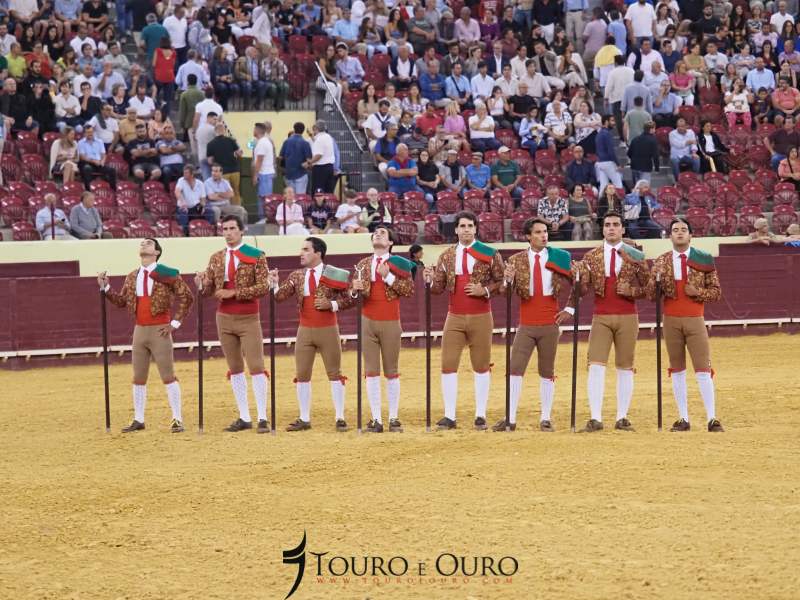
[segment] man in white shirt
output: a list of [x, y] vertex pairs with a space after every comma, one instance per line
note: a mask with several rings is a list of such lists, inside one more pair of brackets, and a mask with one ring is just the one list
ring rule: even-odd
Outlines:
[[706, 47], [707, 48], [704, 60], [709, 72], [715, 74], [719, 77], [723, 74], [728, 63], [728, 59], [725, 54], [718, 52], [716, 43], [709, 41]]
[[527, 94], [534, 98], [541, 99], [547, 97], [551, 92], [551, 88], [546, 78], [540, 73], [536, 69], [535, 63], [532, 59], [528, 59], [526, 66], [526, 75], [520, 79], [520, 83], [524, 82], [528, 90]]
[[49, 193], [44, 196], [45, 205], [37, 212], [35, 220], [36, 228], [44, 240], [75, 240], [79, 239], [70, 234], [70, 224], [65, 213], [62, 209], [56, 207], [56, 195]]
[[187, 50], [187, 62], [179, 66], [176, 76], [175, 84], [181, 91], [185, 91], [188, 87], [188, 83], [187, 79], [189, 74], [194, 74], [197, 78], [197, 87], [201, 90], [205, 89], [209, 82], [209, 77], [202, 65], [202, 57], [193, 49]]
[[202, 181], [195, 177], [193, 165], [184, 165], [183, 170], [183, 176], [178, 179], [175, 189], [175, 194], [177, 205], [176, 220], [183, 227], [185, 234], [189, 234], [188, 223], [193, 218], [204, 218], [212, 225], [216, 223], [214, 211], [208, 206], [205, 187]]
[[97, 96], [106, 101], [112, 97], [112, 90], [117, 83], [127, 90], [125, 81], [121, 74], [113, 70], [113, 64], [109, 62], [103, 62], [103, 71], [98, 75], [91, 78], [90, 82], [92, 86], [93, 95]]
[[4, 56], [8, 55], [12, 44], [17, 43], [16, 37], [13, 35], [8, 33], [8, 25], [5, 23], [0, 23], [0, 54]]
[[186, 62], [188, 22], [185, 16], [185, 7], [180, 3], [175, 9], [173, 14], [165, 18], [163, 22], [163, 26], [169, 33], [171, 45], [176, 52], [177, 64], [183, 64]]
[[80, 114], [81, 112], [81, 106], [78, 98], [71, 93], [69, 82], [63, 80], [60, 84], [60, 93], [53, 98], [55, 109], [56, 120], [58, 124], [62, 123], [74, 127], [81, 124]]
[[634, 79], [634, 70], [630, 67], [625, 65], [625, 58], [621, 55], [614, 56], [615, 66], [609, 74], [604, 91], [604, 97], [607, 104], [611, 106], [620, 138], [623, 138], [622, 126], [623, 120], [621, 107], [626, 88]]
[[513, 76], [517, 79], [520, 80], [527, 75], [527, 63], [528, 59], [527, 54], [527, 46], [523, 44], [518, 48], [517, 55], [511, 59], [510, 64]]
[[312, 158], [304, 165], [306, 169], [311, 168], [312, 180], [312, 188], [315, 193], [333, 193], [335, 186], [334, 164], [335, 160], [334, 147], [334, 140], [327, 132], [327, 125], [324, 120], [318, 120], [312, 128], [312, 142], [311, 146]]
[[548, 223], [542, 219], [534, 217], [524, 222], [523, 231], [531, 247], [510, 257], [505, 266], [505, 279], [512, 288], [512, 292], [520, 297], [519, 322], [511, 351], [510, 374], [510, 401], [509, 422], [504, 418], [492, 427], [494, 431], [516, 430], [516, 415], [522, 388], [523, 378], [534, 349], [538, 352], [539, 389], [541, 406], [540, 430], [546, 432], [555, 431], [551, 421], [551, 413], [555, 389], [555, 362], [560, 331], [558, 326], [574, 314], [574, 309], [571, 305], [559, 310], [559, 292], [571, 283], [571, 257], [567, 251], [548, 246]]
[[697, 140], [694, 131], [688, 128], [686, 121], [683, 117], [679, 117], [676, 122], [676, 128], [669, 133], [670, 153], [670, 159], [675, 180], [677, 181], [680, 170], [680, 164], [682, 161], [691, 163], [693, 172], [699, 173], [700, 169], [700, 159], [698, 153]]
[[488, 75], [488, 65], [482, 60], [478, 65], [478, 73], [472, 77], [471, 84], [471, 91], [474, 102], [487, 100], [491, 97], [494, 84], [494, 79]]
[[389, 111], [390, 105], [389, 101], [385, 99], [381, 99], [378, 104], [378, 112], [371, 114], [364, 123], [364, 127], [365, 133], [369, 141], [369, 147], [371, 151], [374, 151], [377, 141], [385, 136], [390, 125], [397, 125], [396, 121], [394, 120]]
[[635, 70], [641, 70], [645, 73], [650, 72], [654, 62], [660, 63], [662, 68], [664, 67], [663, 59], [660, 53], [652, 48], [652, 41], [648, 38], [643, 38], [640, 44], [639, 65], [637, 69], [635, 65], [637, 60], [637, 55], [633, 52], [628, 58], [627, 65]]
[[214, 100], [214, 90], [210, 87], [206, 87], [204, 93], [206, 98], [195, 105], [195, 113], [193, 121], [193, 129], [197, 131], [199, 127], [206, 119], [208, 114], [212, 112], [221, 118], [223, 114], [223, 109], [221, 105]]
[[284, 191], [284, 200], [277, 205], [276, 210], [275, 219], [278, 226], [278, 235], [309, 235], [309, 231], [304, 225], [304, 219], [303, 210], [299, 203], [296, 202], [294, 188], [288, 187]]
[[656, 14], [653, 5], [643, 0], [637, 0], [637, 2], [629, 5], [624, 18], [630, 37], [635, 38], [636, 45], [640, 45], [642, 40], [646, 38], [652, 39], [655, 34]]
[[219, 221], [221, 217], [229, 215], [235, 215], [241, 220], [243, 224], [247, 224], [248, 220], [248, 214], [246, 209], [240, 205], [232, 205], [231, 201], [234, 197], [234, 192], [230, 182], [223, 177], [222, 165], [216, 164], [211, 167], [212, 176], [203, 182], [206, 194], [207, 204], [214, 213], [214, 222]]
[[264, 215], [264, 203], [267, 197], [273, 193], [273, 185], [275, 173], [275, 152], [274, 145], [269, 135], [272, 127], [270, 122], [254, 124], [253, 136], [257, 142], [253, 150], [252, 175], [257, 182], [258, 210], [259, 223], [265, 222]]
[[156, 108], [155, 104], [152, 98], [146, 94], [147, 89], [146, 84], [143, 82], [137, 86], [136, 95], [130, 98], [128, 102], [128, 106], [136, 110], [137, 117], [146, 120], [150, 119], [154, 113]]
[[773, 31], [779, 35], [781, 35], [784, 23], [788, 21], [794, 24], [794, 17], [786, 11], [787, 7], [786, 2], [782, 0], [783, 1], [778, 2], [778, 11], [773, 14], [770, 18], [770, 25]]
[[207, 159], [207, 148], [209, 143], [213, 140], [216, 135], [215, 131], [218, 120], [218, 115], [214, 112], [210, 112], [202, 124], [197, 128], [195, 136], [197, 144], [198, 160], [203, 178], [206, 179], [211, 176], [211, 168]]
[[96, 54], [97, 50], [97, 45], [94, 39], [88, 35], [88, 30], [86, 26], [83, 22], [79, 22], [77, 33], [70, 42], [70, 46], [75, 52], [76, 57], [82, 56], [82, 46], [85, 44], [89, 44], [92, 48], [93, 54]]
[[502, 75], [494, 81], [494, 85], [500, 87], [504, 97], [507, 99], [517, 94], [518, 88], [518, 80], [512, 76], [512, 69], [508, 63], [502, 67]]
[[360, 225], [359, 218], [362, 211], [361, 207], [356, 204], [356, 193], [349, 189], [345, 195], [346, 201], [338, 206], [335, 214], [335, 218], [340, 228], [343, 233], [366, 233], [369, 231]]

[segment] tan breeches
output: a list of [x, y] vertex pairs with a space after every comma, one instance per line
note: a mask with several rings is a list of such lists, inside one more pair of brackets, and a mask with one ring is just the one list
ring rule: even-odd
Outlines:
[[534, 348], [538, 351], [537, 357], [538, 361], [538, 372], [541, 378], [552, 379], [554, 376], [554, 367], [560, 331], [558, 325], [537, 326], [521, 325], [516, 333], [511, 350], [511, 366], [510, 371], [511, 375], [524, 376]]
[[341, 378], [341, 345], [338, 325], [326, 327], [306, 327], [301, 325], [298, 329], [295, 350], [296, 376], [297, 382], [308, 382], [311, 378], [315, 359], [317, 352], [321, 355], [329, 380], [333, 381]]
[[373, 320], [362, 316], [362, 347], [366, 377], [380, 376], [382, 363], [384, 376], [388, 378], [398, 377], [398, 365], [402, 331], [400, 320]]
[[638, 315], [632, 314], [630, 315], [597, 315], [593, 316], [589, 338], [588, 357], [589, 364], [597, 364], [606, 365], [612, 343], [615, 349], [615, 365], [618, 369], [633, 370], [636, 341], [638, 336]]
[[162, 381], [166, 384], [175, 381], [173, 354], [173, 344], [171, 335], [163, 336], [158, 332], [164, 325], [141, 326], [136, 324], [133, 332], [132, 351], [133, 384], [143, 385], [147, 383], [151, 358], [155, 361]]
[[228, 314], [217, 312], [216, 318], [219, 340], [231, 374], [243, 373], [246, 362], [251, 375], [264, 372], [263, 341], [260, 318], [260, 314], [240, 315]]
[[665, 316], [663, 325], [664, 337], [670, 364], [670, 370], [678, 372], [686, 370], [686, 349], [688, 349], [695, 372], [711, 371], [710, 352], [708, 334], [703, 317], [679, 317]]
[[465, 346], [469, 346], [472, 368], [475, 373], [485, 373], [490, 369], [493, 322], [493, 317], [491, 312], [474, 315], [460, 315], [448, 313], [444, 326], [442, 344], [442, 373], [453, 373], [457, 372], [462, 351]]

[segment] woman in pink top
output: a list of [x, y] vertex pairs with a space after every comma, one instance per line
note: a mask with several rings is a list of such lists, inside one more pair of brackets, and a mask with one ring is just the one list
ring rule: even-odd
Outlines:
[[678, 95], [684, 105], [690, 106], [694, 105], [694, 94], [693, 94], [695, 79], [688, 71], [685, 61], [678, 61], [675, 66], [675, 72], [670, 77], [673, 91]]
[[442, 128], [443, 139], [447, 142], [447, 147], [457, 150], [469, 151], [470, 149], [466, 134], [466, 125], [463, 118], [460, 114], [459, 104], [453, 100], [445, 109], [445, 117]]

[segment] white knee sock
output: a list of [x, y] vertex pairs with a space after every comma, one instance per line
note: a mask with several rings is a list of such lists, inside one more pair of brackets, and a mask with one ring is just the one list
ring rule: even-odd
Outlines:
[[588, 394], [591, 416], [591, 418], [602, 423], [602, 409], [604, 393], [606, 368], [604, 365], [590, 364], [588, 372]]
[[133, 384], [133, 394], [134, 416], [134, 420], [144, 424], [144, 417], [147, 395], [147, 385], [141, 385]]
[[179, 384], [177, 381], [173, 381], [165, 386], [170, 407], [172, 412], [172, 416], [174, 420], [182, 421], [181, 412], [181, 389]]
[[268, 394], [267, 377], [263, 372], [251, 375], [251, 380], [257, 408], [258, 420], [267, 420], [267, 402]]
[[455, 421], [456, 417], [456, 407], [458, 388], [458, 378], [457, 373], [443, 373], [441, 376], [441, 382], [442, 394], [444, 402], [444, 407], [445, 417]]
[[311, 396], [311, 382], [296, 382], [296, 392], [298, 400], [300, 413], [299, 418], [306, 422], [310, 422]]
[[688, 422], [689, 422], [688, 410], [687, 391], [686, 370], [677, 372], [673, 371], [671, 374], [673, 393], [677, 406], [680, 418]]
[[233, 391], [239, 412], [241, 420], [247, 422], [251, 421], [249, 410], [247, 394], [247, 381], [244, 372], [231, 375], [230, 380]]
[[381, 387], [380, 376], [371, 376], [366, 378], [366, 386], [367, 396], [370, 407], [372, 418], [382, 424], [381, 415]]
[[491, 375], [489, 371], [482, 373], [474, 373], [474, 385], [476, 409], [475, 414], [476, 418], [481, 417], [485, 419], [489, 396], [489, 391], [491, 379]]
[[394, 377], [392, 378], [387, 378], [386, 383], [388, 404], [389, 420], [398, 419], [399, 411], [400, 387], [400, 381], [399, 377]]
[[707, 372], [697, 372], [696, 376], [701, 396], [705, 406], [708, 421], [716, 418], [715, 411], [715, 389], [711, 373]]
[[553, 379], [544, 378], [540, 378], [541, 421], [550, 421], [553, 403], [555, 386]]
[[633, 370], [617, 369], [617, 420], [627, 417], [631, 402], [633, 390]]
[[336, 415], [336, 420], [344, 420], [345, 396], [345, 387], [341, 380], [331, 380], [331, 393]]
[[514, 375], [510, 375], [510, 398], [509, 421], [512, 425], [516, 423], [516, 418], [522, 386], [523, 378], [522, 376]]

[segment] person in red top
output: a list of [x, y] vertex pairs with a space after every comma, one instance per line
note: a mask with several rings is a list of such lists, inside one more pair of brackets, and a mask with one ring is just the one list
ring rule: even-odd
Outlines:
[[[134, 421], [121, 432], [128, 433], [145, 429], [144, 417], [147, 394], [147, 382], [151, 358], [155, 361], [166, 390], [172, 413], [171, 432], [176, 433], [184, 431], [181, 414], [181, 390], [174, 372], [172, 332], [179, 328], [193, 303], [192, 293], [177, 271], [158, 263], [162, 255], [162, 249], [157, 239], [147, 238], [140, 243], [139, 256], [142, 265], [127, 275], [121, 290], [117, 292], [111, 288], [107, 274], [103, 272], [98, 275], [98, 283], [105, 292], [106, 299], [120, 308], [127, 308], [135, 321], [132, 344]], [[171, 309], [176, 297], [178, 302], [177, 310], [172, 316]]]
[[475, 402], [476, 406], [474, 426], [478, 430], [486, 430], [486, 412], [489, 395], [493, 321], [490, 298], [498, 293], [503, 284], [504, 264], [498, 251], [476, 240], [477, 228], [477, 216], [464, 210], [456, 215], [456, 231], [459, 241], [457, 245], [447, 248], [440, 256], [435, 267], [425, 267], [424, 279], [431, 284], [431, 293], [440, 294], [446, 290], [449, 292], [449, 305], [442, 338], [442, 367], [441, 384], [445, 414], [437, 423], [438, 429], [456, 429], [456, 408], [458, 393], [458, 368], [463, 348], [468, 345], [474, 376]]
[[194, 281], [203, 296], [214, 296], [218, 301], [216, 321], [220, 343], [229, 368], [228, 374], [240, 416], [225, 429], [230, 432], [236, 432], [252, 428], [247, 395], [247, 382], [244, 372], [245, 362], [249, 369], [257, 408], [258, 420], [257, 434], [270, 431], [267, 415], [267, 373], [264, 366], [262, 330], [259, 309], [259, 300], [268, 292], [268, 264], [263, 252], [242, 242], [244, 224], [238, 216], [228, 215], [222, 218], [222, 231], [227, 247], [211, 255], [207, 269], [197, 274]]
[[303, 242], [300, 255], [301, 268], [292, 272], [287, 279], [280, 284], [278, 270], [272, 270], [269, 274], [270, 284], [278, 302], [292, 298], [296, 300], [299, 313], [299, 323], [295, 347], [296, 376], [295, 381], [300, 414], [296, 420], [287, 426], [286, 430], [291, 432], [311, 429], [311, 377], [317, 352], [321, 355], [331, 386], [331, 394], [335, 411], [335, 431], [345, 432], [348, 428], [345, 418], [345, 378], [341, 372], [341, 343], [336, 312], [352, 306], [353, 300], [348, 293], [347, 271], [323, 264], [328, 247], [322, 239], [310, 236]]
[[638, 317], [635, 300], [644, 297], [646, 286], [649, 280], [649, 272], [642, 253], [623, 242], [624, 229], [622, 216], [618, 212], [609, 211], [603, 216], [602, 223], [604, 242], [602, 246], [588, 251], [579, 264], [581, 292], [586, 293], [590, 287], [594, 290], [594, 311], [589, 339], [588, 360], [589, 365], [588, 384], [588, 393], [591, 417], [582, 433], [603, 430], [602, 413], [606, 365], [612, 344], [615, 349], [615, 362], [617, 370], [617, 418], [614, 429], [633, 431], [631, 424], [627, 417], [633, 393], [633, 367], [636, 341], [638, 334]]
[[648, 298], [656, 299], [656, 283], [660, 280], [664, 304], [664, 338], [670, 362], [669, 373], [671, 377], [674, 397], [678, 408], [679, 418], [672, 426], [671, 431], [681, 432], [690, 430], [688, 410], [686, 375], [686, 350], [688, 349], [695, 371], [697, 382], [707, 415], [707, 428], [709, 432], [723, 432], [723, 428], [715, 413], [715, 391], [713, 382], [708, 335], [704, 319], [704, 303], [719, 301], [721, 297], [721, 287], [712, 256], [691, 246], [692, 234], [691, 225], [683, 219], [677, 218], [670, 223], [670, 238], [674, 248], [655, 259], [647, 291]]
[[172, 47], [169, 36], [164, 36], [161, 40], [159, 48], [154, 52], [152, 65], [155, 83], [159, 94], [165, 106], [162, 110], [165, 115], [169, 113], [175, 90], [176, 52]]
[[508, 425], [504, 418], [493, 426], [493, 431], [505, 431], [507, 427], [512, 431], [516, 429], [516, 416], [524, 375], [534, 349], [538, 350], [538, 371], [540, 379], [539, 387], [541, 404], [540, 431], [554, 432], [551, 416], [555, 387], [555, 362], [561, 323], [574, 314], [574, 307], [568, 306], [559, 310], [559, 296], [571, 282], [571, 258], [569, 252], [548, 245], [548, 223], [538, 218], [531, 218], [524, 223], [523, 230], [530, 243], [529, 248], [511, 256], [506, 263], [505, 280], [520, 298], [519, 323], [511, 351], [510, 378], [510, 408]]
[[362, 322], [362, 346], [365, 365], [366, 390], [372, 416], [367, 426], [367, 432], [382, 433], [380, 368], [382, 358], [388, 398], [389, 432], [403, 432], [399, 416], [399, 403], [400, 387], [398, 365], [402, 331], [400, 320], [400, 298], [413, 296], [414, 282], [411, 269], [413, 264], [407, 259], [389, 254], [394, 242], [394, 234], [387, 226], [381, 225], [372, 233], [371, 238], [374, 253], [360, 261], [355, 267], [356, 276], [351, 283], [351, 296], [355, 298], [359, 292], [363, 297]]

